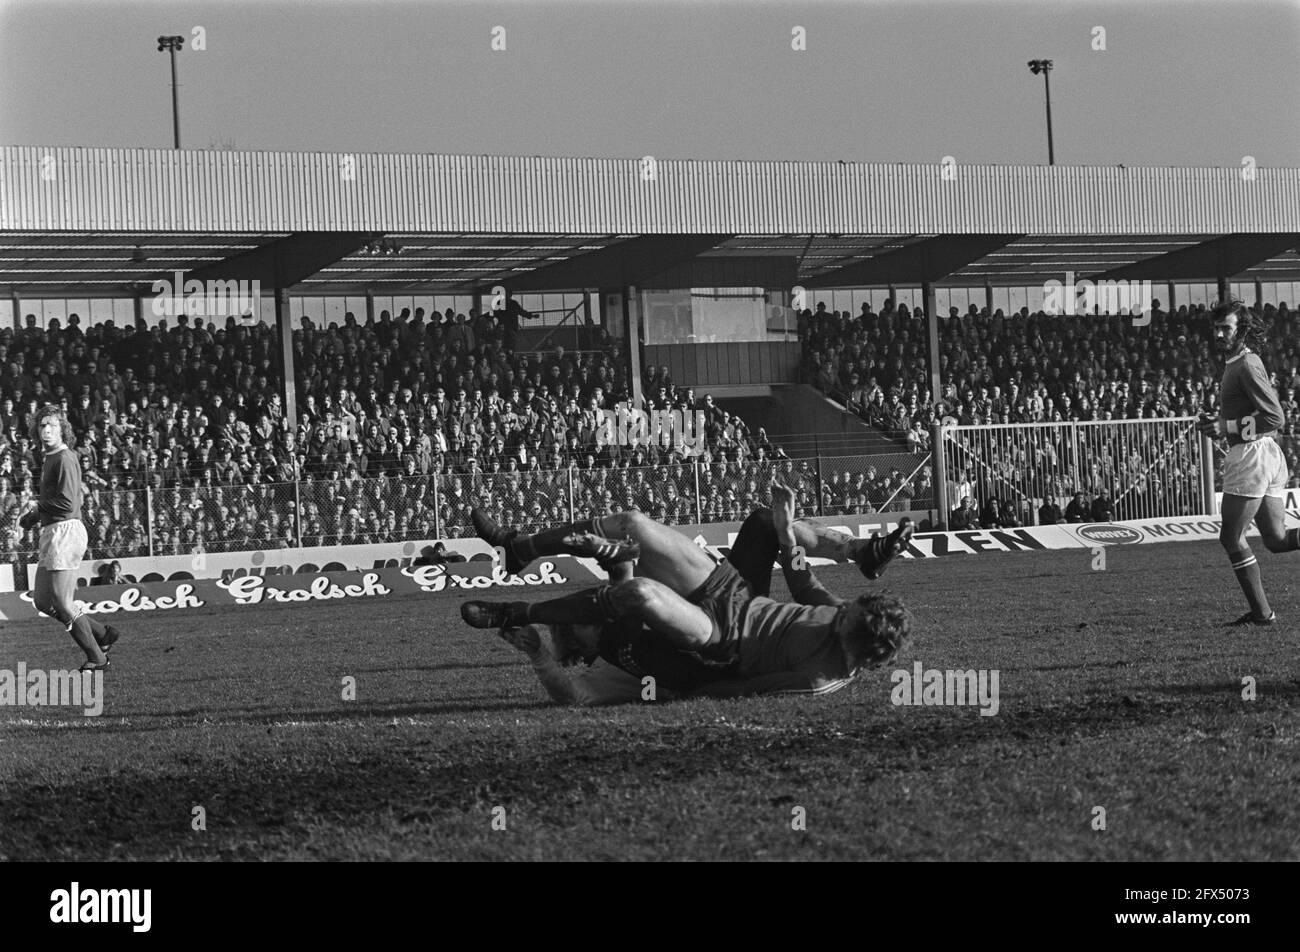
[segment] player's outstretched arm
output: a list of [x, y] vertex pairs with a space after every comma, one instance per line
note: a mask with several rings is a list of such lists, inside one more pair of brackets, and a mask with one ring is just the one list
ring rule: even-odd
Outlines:
[[816, 578], [808, 561], [809, 554], [796, 540], [794, 511], [795, 507], [793, 492], [786, 486], [774, 482], [771, 486], [773, 521], [779, 547], [778, 558], [787, 584], [795, 601], [807, 605], [823, 605], [839, 607], [844, 601], [824, 588]]

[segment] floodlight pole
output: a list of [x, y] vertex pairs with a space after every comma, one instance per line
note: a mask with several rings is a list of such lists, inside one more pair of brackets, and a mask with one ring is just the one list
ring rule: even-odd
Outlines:
[[179, 102], [176, 53], [183, 48], [185, 40], [183, 36], [159, 36], [157, 52], [166, 51], [170, 53], [172, 81], [173, 119], [174, 133], [174, 149], [181, 149], [179, 109]]
[[1045, 81], [1046, 103], [1047, 129], [1049, 152], [1049, 165], [1054, 165], [1054, 153], [1050, 93], [1050, 73], [1054, 65], [1052, 60], [1046, 59], [1035, 59], [1028, 62], [1029, 70], [1036, 75], [1041, 72]]
[[[1049, 60], [1047, 68], [1043, 70], [1043, 89], [1047, 90], [1048, 98], [1048, 165], [1056, 165], [1056, 150], [1052, 143], [1052, 65]], [[175, 69], [175, 60], [173, 56], [172, 69]]]

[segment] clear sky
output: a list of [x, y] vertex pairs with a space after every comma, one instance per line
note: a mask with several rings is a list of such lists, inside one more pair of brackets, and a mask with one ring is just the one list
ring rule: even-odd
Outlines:
[[[946, 155], [973, 164], [1039, 164], [1047, 162], [1044, 82], [1026, 68], [1029, 58], [1049, 58], [1057, 164], [1237, 166], [1246, 154], [1262, 165], [1300, 166], [1300, 0], [1177, 0], [1117, 3], [976, 0], [867, 2], [664, 2], [657, 0], [486, 2], [256, 2], [0, 0], [0, 145], [171, 147], [169, 57], [155, 50], [158, 35], [203, 32], [207, 49], [179, 53], [183, 146], [252, 149], [932, 163]], [[794, 27], [806, 28], [806, 52], [791, 49]], [[504, 27], [505, 51], [493, 51], [493, 28]]]

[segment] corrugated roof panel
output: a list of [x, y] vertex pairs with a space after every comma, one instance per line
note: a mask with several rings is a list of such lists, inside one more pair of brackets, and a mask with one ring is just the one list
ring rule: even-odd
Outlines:
[[0, 149], [0, 228], [217, 231], [306, 230], [556, 232], [657, 234], [746, 232], [756, 234], [809, 233], [908, 234], [1026, 233], [1068, 235], [1300, 231], [1300, 168], [1259, 168], [1249, 182], [1238, 168], [1001, 167], [956, 165], [956, 180], [944, 180], [939, 165], [904, 165], [656, 160], [656, 179], [643, 181], [639, 159], [247, 152], [5, 147]]

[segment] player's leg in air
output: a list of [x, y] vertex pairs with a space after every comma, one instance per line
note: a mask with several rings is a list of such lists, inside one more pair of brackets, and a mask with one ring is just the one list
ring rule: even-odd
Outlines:
[[[798, 520], [793, 523], [796, 542], [804, 551], [805, 557], [847, 561], [857, 564], [863, 576], [871, 580], [880, 579], [889, 561], [906, 548], [914, 532], [912, 520], [903, 516], [897, 528], [886, 536], [867, 539], [857, 539], [838, 530], [805, 520]], [[779, 544], [771, 508], [761, 508], [755, 510], [747, 517], [728, 554], [728, 559], [752, 587], [755, 595], [764, 596], [769, 595], [773, 568], [779, 556]]]
[[571, 595], [530, 603], [520, 601], [512, 602], [466, 601], [461, 608], [462, 618], [472, 627], [487, 629], [511, 629], [536, 624], [559, 626], [603, 626], [611, 622], [625, 622], [635, 628], [644, 625], [665, 638], [674, 647], [688, 651], [698, 651], [708, 646], [715, 638], [713, 621], [710, 615], [666, 585], [651, 578], [638, 577], [591, 588]]
[[542, 556], [564, 554], [596, 558], [602, 564], [637, 560], [637, 574], [663, 584], [680, 596], [689, 596], [704, 584], [716, 567], [713, 558], [680, 533], [636, 511], [621, 512], [527, 535], [499, 526], [480, 509], [473, 509], [471, 517], [480, 538], [505, 550], [505, 570], [516, 574], [532, 561]]
[[[639, 558], [638, 574], [666, 583], [681, 595], [689, 595], [707, 579], [714, 566], [709, 556], [678, 532], [635, 511], [619, 513], [525, 536], [496, 524], [480, 509], [473, 510], [472, 519], [480, 538], [506, 551], [506, 571], [517, 573], [533, 560], [545, 555], [567, 554], [592, 557], [609, 562]], [[883, 537], [862, 540], [828, 527], [802, 520], [794, 522], [795, 539], [809, 557], [855, 562], [866, 579], [879, 579], [889, 561], [905, 548], [915, 531], [911, 519], [905, 516], [894, 531]], [[778, 556], [778, 543], [770, 507], [750, 513], [727, 557], [759, 596], [769, 593], [772, 570]]]

